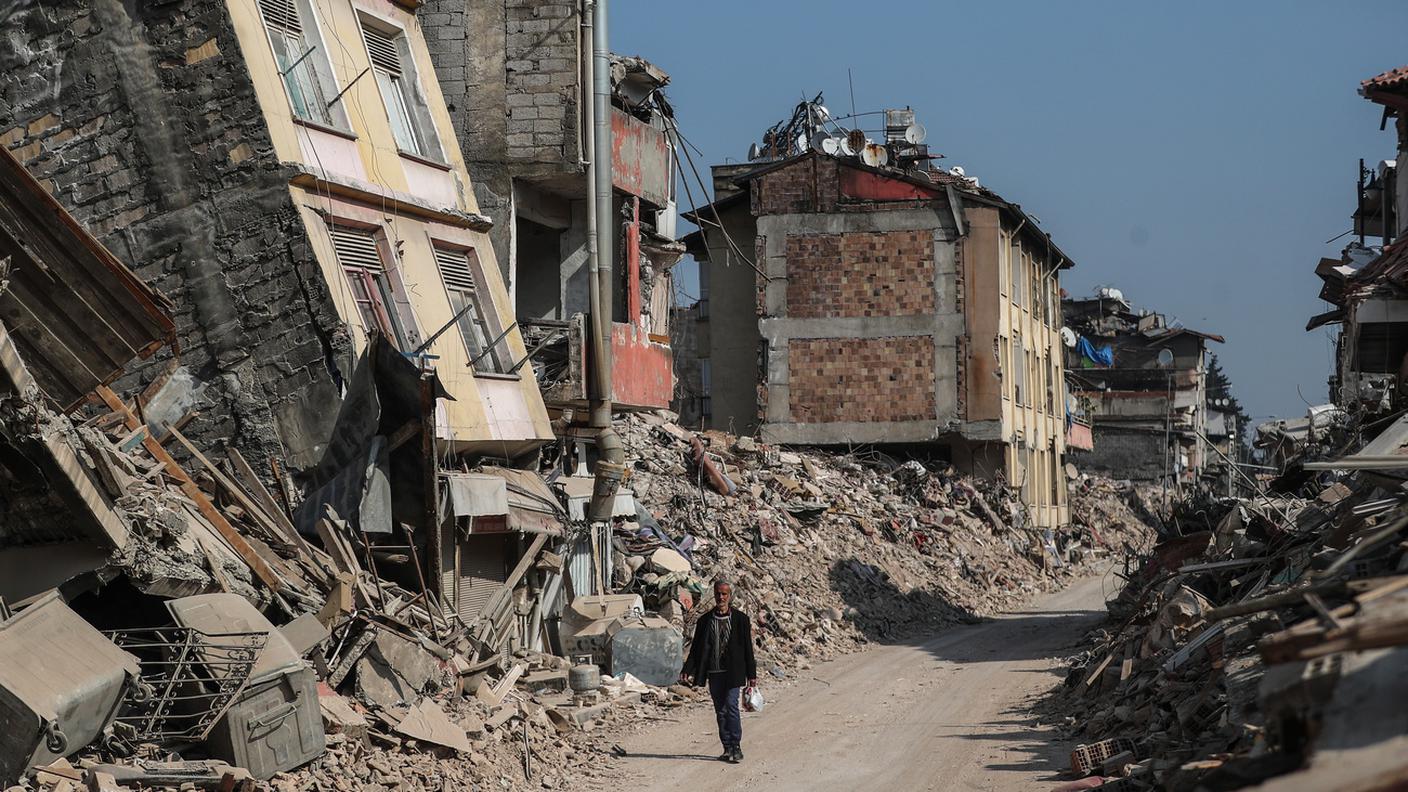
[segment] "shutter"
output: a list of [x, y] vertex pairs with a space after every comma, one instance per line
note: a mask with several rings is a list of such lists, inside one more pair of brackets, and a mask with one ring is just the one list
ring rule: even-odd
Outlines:
[[296, 4], [296, 0], [259, 0], [259, 5], [266, 27], [274, 31], [282, 32], [301, 39], [303, 33], [300, 16]]
[[384, 266], [374, 237], [371, 232], [330, 226], [329, 230], [338, 261], [345, 267], [356, 267], [378, 271], [384, 271]]
[[490, 600], [502, 587], [508, 576], [507, 537], [503, 535], [471, 536], [459, 539], [459, 564], [456, 597], [456, 610], [461, 620], [466, 624], [473, 624]]
[[383, 32], [363, 22], [362, 28], [363, 34], [372, 65], [394, 76], [400, 76], [402, 72], [400, 52], [397, 42], [398, 35]]
[[447, 289], [459, 289], [473, 292], [477, 291], [475, 278], [469, 264], [469, 258], [467, 253], [463, 251], [457, 251], [436, 247], [434, 253]]

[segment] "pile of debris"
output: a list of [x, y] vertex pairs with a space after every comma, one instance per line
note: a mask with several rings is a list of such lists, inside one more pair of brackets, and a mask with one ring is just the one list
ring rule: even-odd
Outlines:
[[1033, 525], [1019, 499], [1005, 485], [958, 475], [946, 467], [933, 469], [913, 460], [900, 463], [881, 454], [837, 454], [775, 447], [714, 431], [695, 436], [661, 416], [645, 414], [626, 417], [621, 434], [634, 464], [629, 483], [641, 505], [637, 519], [618, 526], [617, 586], [640, 594], [647, 604], [677, 625], [688, 629], [709, 580], [722, 577], [734, 583], [736, 600], [758, 621], [759, 663], [780, 677], [794, 664], [803, 668], [872, 641], [887, 641], [1013, 607], [1083, 571], [1092, 560], [1143, 546], [1154, 534], [1126, 503], [1133, 489], [1086, 477], [1072, 492], [1073, 528], [1056, 535]]
[[1138, 563], [1125, 567], [1126, 585], [1110, 606], [1111, 624], [1092, 634], [1053, 705], [1083, 742], [1072, 755], [1072, 770], [1088, 778], [1080, 788], [1228, 790], [1256, 784], [1263, 790], [1321, 789], [1356, 790], [1399, 788], [1408, 781], [1408, 721], [1398, 703], [1408, 691], [1408, 490], [1405, 486], [1408, 418], [1402, 418], [1358, 452], [1333, 461], [1304, 463], [1305, 477], [1296, 496], [1267, 494], [1248, 499], [1206, 499], [1176, 511], [1175, 529]]

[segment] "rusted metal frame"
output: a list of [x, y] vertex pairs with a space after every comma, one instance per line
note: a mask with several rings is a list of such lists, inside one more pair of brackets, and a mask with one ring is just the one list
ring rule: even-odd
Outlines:
[[470, 368], [476, 368], [480, 361], [494, 350], [497, 346], [512, 330], [518, 326], [518, 322], [515, 320], [478, 354], [470, 362]]
[[[176, 481], [184, 495], [195, 504], [199, 512], [208, 520], [261, 581], [270, 588], [281, 605], [288, 607], [278, 595], [287, 585], [239, 532], [219, 511], [198, 487], [190, 476], [160, 444], [148, 434], [142, 442], [148, 453], [162, 463], [168, 475]], [[141, 425], [126, 404], [106, 385], [96, 387], [96, 392], [108, 408], [122, 415], [126, 426], [130, 429], [136, 429]]]
[[567, 331], [564, 329], [557, 329], [549, 333], [547, 337], [536, 345], [521, 359], [511, 367], [507, 373], [516, 374], [524, 364], [554, 341], [561, 335], [565, 335]]
[[[423, 598], [426, 610], [431, 622], [432, 630], [439, 630], [436, 611], [440, 609], [439, 598], [432, 598], [420, 561], [413, 533], [409, 526], [402, 524], [402, 529], [406, 536], [412, 561], [421, 590], [419, 598]], [[450, 633], [450, 623], [446, 618], [446, 634]], [[414, 602], [414, 599], [402, 605], [404, 607]], [[440, 615], [444, 616], [443, 611]]]

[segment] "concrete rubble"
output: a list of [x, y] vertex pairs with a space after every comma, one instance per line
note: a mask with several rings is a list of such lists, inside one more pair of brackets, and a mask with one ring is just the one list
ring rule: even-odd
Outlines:
[[[216, 462], [172, 429], [167, 442], [187, 448], [189, 469], [172, 459], [161, 442], [127, 426], [136, 419], [115, 393], [99, 390], [110, 410], [77, 424], [35, 402], [10, 415], [56, 423], [116, 488], [113, 508], [131, 541], [100, 570], [103, 597], [77, 595], [72, 608], [93, 624], [92, 635], [132, 661], [123, 706], [94, 722], [101, 738], [51, 753], [68, 758], [24, 763], [7, 782], [28, 790], [89, 787], [208, 788], [254, 783], [288, 791], [315, 788], [553, 788], [612, 773], [611, 734], [657, 720], [699, 695], [672, 685], [690, 622], [708, 608], [707, 581], [722, 575], [734, 581], [741, 605], [758, 615], [760, 659], [775, 683], [840, 652], [1000, 611], [1089, 568], [1091, 562], [1131, 552], [1148, 542], [1131, 489], [1085, 477], [1072, 497], [1076, 526], [1056, 534], [1032, 528], [1007, 488], [875, 454], [840, 455], [783, 449], [714, 432], [698, 437], [676, 426], [667, 413], [621, 419], [638, 511], [613, 525], [613, 596], [625, 602], [602, 629], [606, 667], [588, 691], [569, 686], [570, 659], [522, 649], [485, 652], [470, 627], [444, 625], [424, 597], [361, 568], [362, 538], [344, 522], [327, 516], [316, 539], [290, 532], [289, 515], [262, 490], [237, 483], [233, 459]], [[215, 747], [228, 722], [265, 694], [280, 702], [281, 724], [266, 744]], [[171, 717], [150, 702], [206, 676], [224, 681], [204, 699], [212, 710]], [[179, 646], [199, 655], [182, 684], [153, 670]], [[732, 496], [714, 491], [691, 446], [699, 444], [710, 467], [734, 484]], [[41, 607], [38, 601], [10, 603], [10, 624]], [[662, 655], [668, 667], [654, 685], [641, 682]], [[616, 670], [636, 645], [637, 674]], [[585, 604], [586, 625], [612, 608]], [[153, 625], [150, 607], [162, 604], [165, 615]], [[270, 753], [295, 759], [260, 764]]]
[[1126, 585], [1109, 604], [1110, 621], [1086, 637], [1063, 686], [1045, 705], [1079, 744], [1071, 756], [1071, 772], [1090, 785], [1079, 788], [1194, 790], [1392, 789], [1408, 784], [1407, 723], [1399, 706], [1384, 703], [1402, 700], [1408, 659], [1408, 498], [1400, 456], [1408, 433], [1402, 420], [1389, 426], [1357, 425], [1347, 436], [1360, 438], [1335, 454], [1310, 445], [1288, 460], [1291, 469], [1254, 497], [1185, 499], [1165, 513], [1159, 544], [1120, 571]]

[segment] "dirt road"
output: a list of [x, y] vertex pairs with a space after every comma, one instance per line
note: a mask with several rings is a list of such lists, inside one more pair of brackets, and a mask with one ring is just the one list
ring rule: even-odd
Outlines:
[[692, 709], [677, 723], [666, 724], [622, 742], [628, 773], [621, 789], [782, 790], [844, 790], [873, 789], [1033, 791], [1050, 788], [1068, 761], [1070, 745], [1059, 741], [1027, 712], [1027, 705], [1059, 681], [1058, 657], [1103, 616], [1102, 579], [1088, 578], [1023, 610], [979, 625], [954, 628], [933, 639], [909, 645], [881, 646], [815, 667], [807, 681], [774, 691], [763, 713], [743, 715], [745, 762], [730, 766], [715, 759], [720, 750], [711, 707]]

